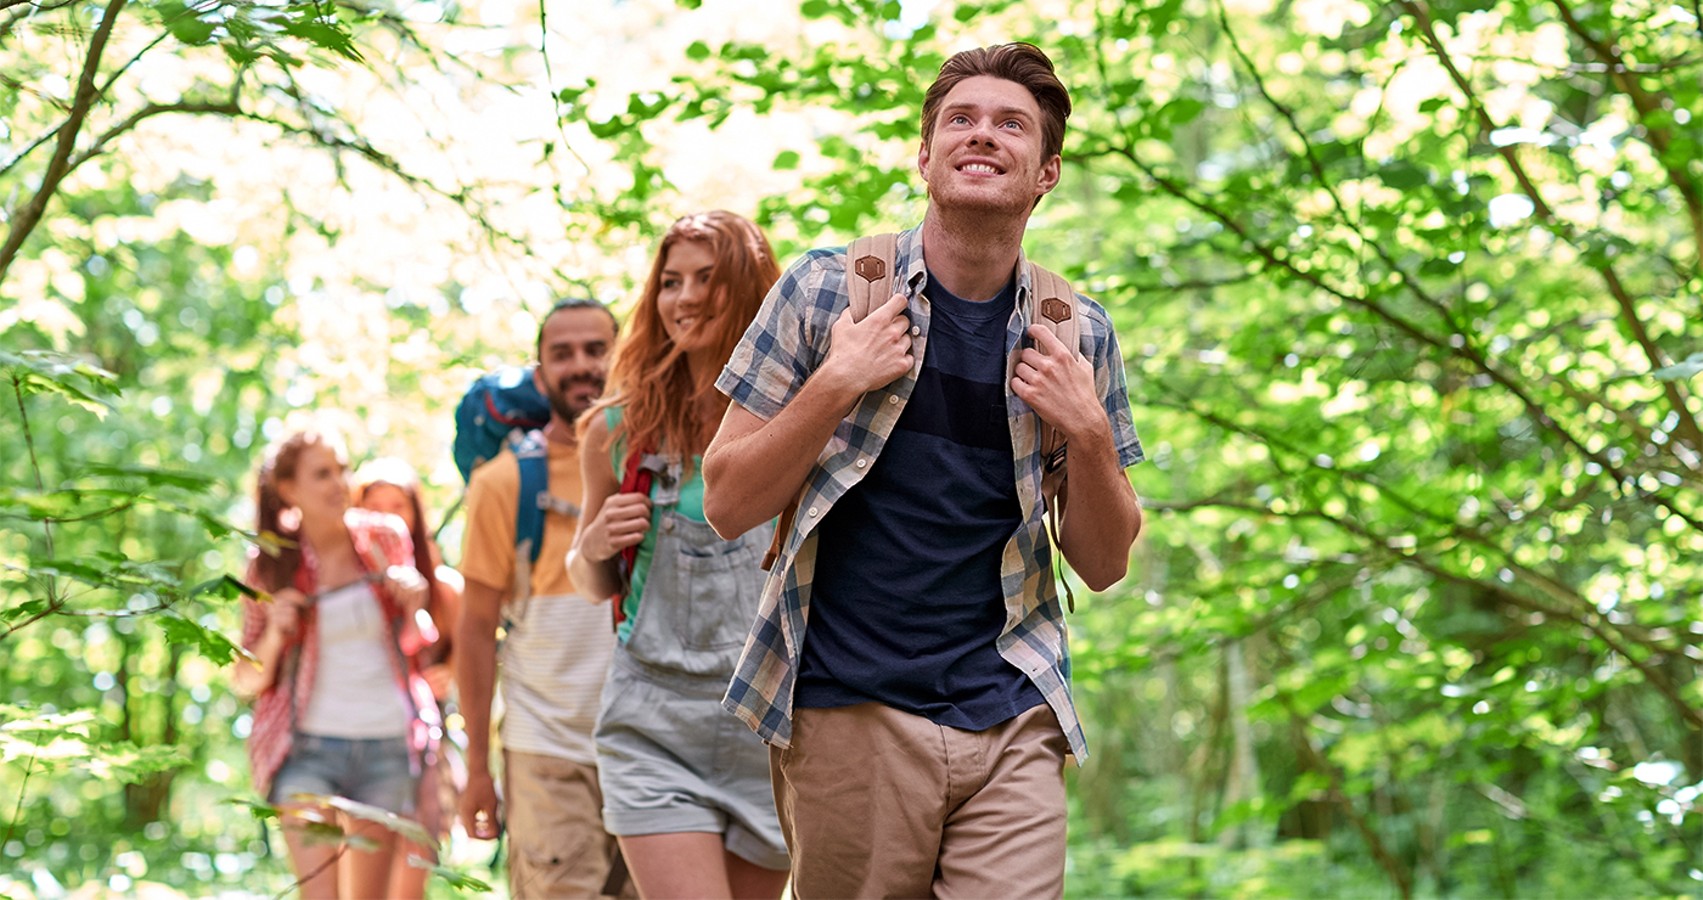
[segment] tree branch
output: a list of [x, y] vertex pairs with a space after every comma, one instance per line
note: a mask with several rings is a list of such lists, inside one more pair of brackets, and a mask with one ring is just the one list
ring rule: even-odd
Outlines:
[[[111, 73], [96, 93], [96, 99], [106, 96], [118, 79], [144, 55], [170, 36], [170, 31], [162, 33], [133, 55], [121, 66]], [[28, 146], [17, 153], [0, 168], [0, 176], [3, 176], [42, 145], [54, 139], [67, 124], [63, 122], [50, 131], [39, 137]], [[194, 7], [188, 7], [180, 15], [188, 15]], [[0, 34], [4, 34], [4, 29], [0, 29]], [[73, 164], [70, 168], [74, 169], [77, 165]]]
[[1194, 196], [1177, 183], [1159, 174], [1142, 160], [1130, 147], [1119, 145], [1109, 151], [1127, 159], [1162, 189], [1217, 221], [1251, 247], [1270, 269], [1278, 269], [1350, 305], [1365, 309], [1421, 344], [1450, 356], [1462, 356], [1473, 363], [1476, 368], [1519, 400], [1529, 417], [1619, 480], [1622, 472], [1602, 453], [1591, 451], [1509, 376], [1493, 366], [1481, 355], [1458, 352], [1444, 340], [1429, 334], [1416, 324], [1364, 296], [1354, 294], [1330, 284], [1313, 272], [1298, 269], [1289, 258], [1278, 256], [1274, 249], [1260, 242], [1239, 222], [1222, 210]]
[[97, 93], [95, 81], [102, 55], [120, 14], [127, 0], [109, 0], [88, 49], [71, 113], [59, 132], [56, 150], [36, 193], [24, 207], [11, 218], [11, 226], [4, 244], [0, 246], [0, 284], [4, 283], [7, 272], [25, 241], [39, 223], [49, 202], [67, 173], [76, 140]]
[[[1538, 611], [1585, 625], [1600, 618], [1594, 605], [1572, 588], [1555, 577], [1519, 563], [1512, 551], [1496, 543], [1479, 531], [1433, 512], [1372, 476], [1347, 469], [1336, 469], [1331, 472], [1346, 481], [1363, 485], [1410, 514], [1440, 527], [1444, 537], [1430, 540], [1434, 545], [1445, 540], [1479, 547], [1531, 588], [1561, 604], [1561, 610], [1542, 606]], [[1309, 461], [1308, 452], [1285, 441], [1192, 406], [1186, 402], [1187, 395], [1157, 380], [1154, 385], [1180, 399], [1176, 404], [1162, 404], [1194, 416], [1223, 429], [1258, 441], [1269, 449], [1271, 466], [1282, 471], [1279, 452]], [[1644, 628], [1610, 623], [1630, 641], [1653, 653], [1671, 655], [1682, 653], [1681, 649], [1662, 645]], [[1381, 547], [1389, 547], [1389, 539], [1360, 526], [1353, 533]], [[1464, 584], [1485, 584], [1448, 573], [1434, 562], [1437, 569], [1431, 571], [1440, 577], [1457, 579]], [[1193, 506], [1236, 506], [1220, 496]], [[1348, 520], [1318, 512], [1319, 517], [1343, 527]], [[1485, 585], [1493, 590], [1505, 590], [1499, 585]], [[1397, 555], [1398, 561], [1409, 558]]]
[[[1496, 125], [1466, 78], [1442, 44], [1425, 4], [1416, 0], [1402, 0], [1401, 6], [1413, 16], [1423, 39], [1463, 95], [1480, 128], [1487, 135], [1496, 130]], [[1653, 340], [1636, 310], [1635, 304], [1612, 265], [1606, 262], [1591, 267], [1600, 274], [1618, 306], [1629, 337], [1643, 349], [1652, 370], [1667, 366], [1670, 362]], [[1572, 227], [1559, 218], [1543, 197], [1542, 193], [1521, 162], [1515, 144], [1495, 147], [1535, 209], [1533, 213], [1559, 237], [1571, 243], [1578, 243]], [[1685, 391], [1679, 381], [1664, 381], [1661, 387], [1679, 421], [1674, 433], [1696, 451], [1703, 452], [1703, 433], [1690, 409]]]
[[[1489, 592], [1513, 606], [1579, 625], [1601, 640], [1614, 653], [1628, 662], [1664, 697], [1687, 725], [1694, 730], [1703, 730], [1703, 713], [1686, 701], [1672, 682], [1661, 670], [1631, 652], [1630, 648], [1602, 627], [1600, 614], [1584, 614], [1551, 607], [1494, 582], [1482, 581], [1458, 574], [1417, 552], [1402, 553], [1389, 546], [1388, 539], [1373, 532], [1363, 524], [1318, 510], [1303, 509], [1292, 512], [1280, 512], [1265, 506], [1238, 500], [1221, 500], [1207, 505], [1288, 519], [1311, 519], [1325, 522], [1359, 538], [1372, 550], [1395, 559], [1398, 563], [1412, 566], [1445, 581]], [[1654, 652], [1664, 655], [1665, 649], [1657, 647]]]
[[[21, 376], [14, 375], [12, 381], [16, 404], [20, 414], [21, 428], [38, 491], [45, 491], [45, 481], [37, 453], [24, 401]], [[0, 637], [11, 633], [58, 610], [64, 604], [64, 597], [59, 594], [56, 580], [49, 577], [47, 591], [48, 604], [44, 609], [21, 622], [12, 624]], [[51, 523], [44, 522], [43, 527], [46, 549], [49, 559], [55, 556]]]
[[234, 101], [219, 102], [182, 102], [166, 104], [150, 103], [103, 133], [91, 144], [73, 158], [67, 170], [73, 170], [91, 158], [101, 153], [110, 142], [133, 128], [141, 122], [154, 116], [171, 113], [202, 114], [215, 114], [235, 118], [240, 116], [242, 111]]
[[19, 10], [7, 16], [4, 21], [0, 21], [0, 38], [8, 35], [18, 23], [39, 13], [56, 10], [73, 4], [78, 0], [57, 0], [51, 3], [38, 3], [33, 0], [0, 0], [0, 10], [11, 8], [15, 6], [27, 5], [31, 8]]
[[[1326, 192], [1342, 221], [1353, 231], [1362, 247], [1369, 247], [1392, 273], [1398, 276], [1403, 287], [1420, 303], [1433, 310], [1459, 341], [1459, 347], [1451, 347], [1455, 354], [1467, 358], [1474, 367], [1496, 379], [1512, 390], [1511, 382], [1502, 382], [1473, 333], [1458, 320], [1447, 304], [1432, 294], [1394, 258], [1385, 242], [1369, 237], [1349, 213], [1339, 193], [1330, 182], [1310, 138], [1293, 111], [1272, 93], [1252, 60], [1239, 44], [1222, 2], [1217, 7], [1220, 24], [1235, 56], [1239, 60], [1260, 96], [1288, 125], [1293, 135], [1301, 144], [1305, 161], [1322, 189]], [[1593, 403], [1608, 409], [1614, 406], [1605, 399], [1589, 395], [1564, 377], [1546, 374], [1545, 379], [1558, 383], [1567, 395], [1588, 405]], [[1535, 405], [1520, 392], [1514, 392], [1530, 409]]]
[[1293, 699], [1286, 693], [1278, 692], [1277, 697], [1296, 728], [1306, 762], [1311, 769], [1325, 775], [1331, 786], [1331, 796], [1360, 836], [1377, 863], [1392, 880], [1404, 900], [1412, 897], [1412, 876], [1387, 848], [1377, 832], [1353, 804], [1345, 785], [1341, 771], [1318, 750], [1307, 735], [1308, 725], [1306, 717], [1295, 707]]
[[1609, 81], [1630, 99], [1651, 145], [1673, 184], [1684, 198], [1691, 223], [1697, 258], [1703, 264], [1703, 198], [1694, 179], [1686, 170], [1684, 161], [1673, 160], [1671, 130], [1651, 124], [1651, 115], [1661, 110], [1661, 100], [1643, 88], [1613, 42], [1605, 42], [1589, 32], [1577, 18], [1566, 0], [1553, 0], [1562, 20], [1570, 31], [1598, 58], [1606, 65]]

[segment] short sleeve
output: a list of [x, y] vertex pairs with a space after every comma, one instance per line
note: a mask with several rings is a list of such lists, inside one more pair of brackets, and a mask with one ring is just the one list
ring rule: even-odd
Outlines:
[[495, 459], [475, 471], [469, 483], [466, 500], [467, 517], [460, 568], [464, 578], [492, 588], [506, 589], [513, 585], [514, 571], [515, 506], [519, 491], [518, 461], [506, 450]]
[[764, 420], [772, 419], [789, 402], [821, 361], [834, 310], [844, 307], [844, 254], [838, 251], [814, 250], [793, 264], [772, 287], [716, 383], [716, 387], [730, 399]]
[[1094, 301], [1079, 295], [1079, 303], [1085, 314], [1084, 321], [1089, 327], [1096, 388], [1100, 394], [1112, 428], [1114, 444], [1121, 467], [1127, 468], [1145, 460], [1145, 453], [1133, 423], [1124, 364], [1116, 333], [1104, 308]]

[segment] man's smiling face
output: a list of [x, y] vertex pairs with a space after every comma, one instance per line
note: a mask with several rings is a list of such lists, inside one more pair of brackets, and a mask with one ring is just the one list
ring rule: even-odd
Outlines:
[[947, 209], [980, 209], [990, 212], [1026, 212], [1058, 182], [1060, 157], [1043, 158], [1043, 138], [1040, 108], [1032, 94], [1022, 84], [993, 76], [973, 76], [958, 83], [946, 94], [932, 131], [918, 153], [918, 167], [933, 202]]

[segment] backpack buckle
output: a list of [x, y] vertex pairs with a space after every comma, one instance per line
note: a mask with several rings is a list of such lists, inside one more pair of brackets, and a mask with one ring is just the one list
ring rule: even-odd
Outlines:
[[547, 512], [553, 512], [564, 516], [577, 518], [581, 513], [581, 509], [578, 504], [554, 496], [546, 492], [541, 492], [535, 496], [538, 508]]

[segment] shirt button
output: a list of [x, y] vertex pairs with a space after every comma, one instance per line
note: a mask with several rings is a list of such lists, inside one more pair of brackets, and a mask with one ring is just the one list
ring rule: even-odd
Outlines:
[[861, 469], [867, 467], [867, 460], [861, 458], [856, 460], [855, 466]]
[[909, 332], [912, 336], [916, 336], [920, 334], [920, 326], [913, 325]]
[[819, 509], [815, 507], [811, 507], [808, 511], [808, 515], [811, 517], [817, 517], [819, 513]]
[[896, 404], [899, 402], [899, 398], [895, 395], [896, 396], [889, 396], [888, 400], [889, 404]]

